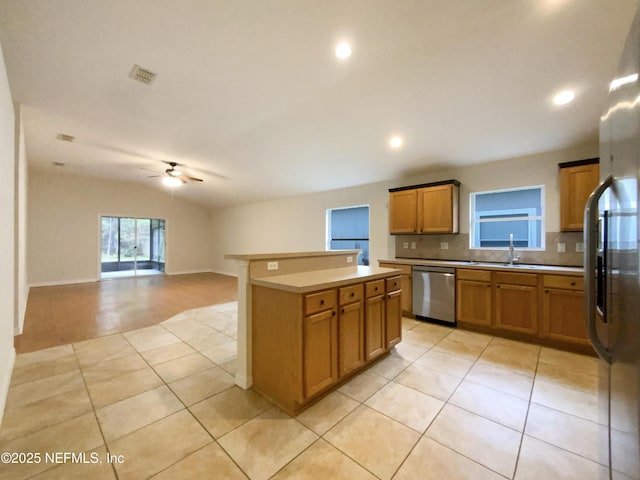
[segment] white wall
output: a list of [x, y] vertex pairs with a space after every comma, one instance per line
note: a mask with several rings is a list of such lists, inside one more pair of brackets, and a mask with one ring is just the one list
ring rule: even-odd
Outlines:
[[236, 274], [236, 268], [233, 262], [224, 260], [224, 255], [230, 253], [260, 253], [325, 250], [326, 209], [370, 204], [370, 259], [372, 265], [377, 265], [377, 259], [395, 258], [395, 242], [388, 232], [388, 189], [396, 187], [456, 178], [461, 182], [460, 209], [460, 229], [463, 234], [469, 231], [469, 192], [533, 185], [545, 185], [546, 231], [559, 232], [559, 188], [558, 163], [598, 156], [598, 144], [584, 146], [514, 159], [503, 160], [465, 167], [449, 168], [392, 181], [287, 198], [238, 207], [214, 210], [212, 218], [213, 240], [213, 271], [230, 274]]
[[209, 271], [211, 264], [211, 246], [210, 211], [203, 207], [171, 196], [169, 191], [156, 190], [139, 184], [30, 170], [28, 177], [28, 233], [27, 266], [30, 285], [69, 283], [98, 280], [99, 274], [99, 215], [108, 215], [166, 219], [166, 272], [170, 274]]
[[15, 229], [14, 236], [16, 248], [15, 263], [14, 268], [15, 272], [14, 279], [16, 287], [15, 317], [14, 332], [17, 336], [22, 333], [29, 290], [27, 274], [27, 266], [26, 262], [27, 254], [26, 250], [27, 226], [27, 163], [22, 116], [19, 103], [14, 105], [15, 117], [15, 189], [16, 193], [15, 218]]
[[15, 201], [15, 187], [14, 166], [15, 162], [14, 145], [15, 120], [12, 100], [2, 50], [0, 46], [0, 170], [2, 174], [0, 178], [0, 424], [2, 419], [13, 366], [15, 358], [15, 351], [13, 345], [15, 303], [15, 273], [14, 269], [15, 245], [14, 231]]

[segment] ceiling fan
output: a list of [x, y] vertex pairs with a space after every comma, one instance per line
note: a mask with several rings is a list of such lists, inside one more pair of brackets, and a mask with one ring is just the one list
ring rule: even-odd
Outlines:
[[199, 178], [190, 176], [185, 174], [180, 170], [176, 167], [184, 166], [176, 162], [162, 161], [170, 166], [165, 170], [165, 174], [149, 176], [151, 178], [162, 177], [162, 181], [165, 185], [172, 186], [172, 187], [187, 183], [189, 181], [199, 182], [203, 182], [203, 180]]

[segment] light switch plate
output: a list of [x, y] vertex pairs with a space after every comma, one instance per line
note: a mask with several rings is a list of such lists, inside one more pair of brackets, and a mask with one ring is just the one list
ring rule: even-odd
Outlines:
[[562, 253], [566, 252], [566, 244], [564, 243], [558, 243], [557, 245], [557, 249], [558, 253]]
[[416, 242], [411, 242], [411, 249], [414, 249], [415, 251], [416, 247]]
[[448, 242], [441, 242], [440, 244], [440, 248], [444, 250], [447, 250], [448, 248]]
[[575, 251], [578, 252], [584, 252], [584, 243], [582, 242], [577, 242], [576, 244]]
[[353, 256], [347, 256], [347, 263], [353, 263]]
[[267, 270], [278, 270], [279, 266], [277, 261], [267, 262]]
[[409, 242], [403, 242], [403, 247], [404, 249], [408, 249], [409, 247]]

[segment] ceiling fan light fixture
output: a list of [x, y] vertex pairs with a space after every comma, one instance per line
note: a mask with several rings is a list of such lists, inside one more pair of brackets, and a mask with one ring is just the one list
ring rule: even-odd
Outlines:
[[177, 177], [183, 175], [183, 172], [179, 170], [171, 169], [169, 170], [167, 170], [167, 172], [170, 176]]
[[164, 176], [162, 180], [163, 184], [168, 185], [166, 186], [173, 187], [180, 186], [182, 183], [180, 179], [176, 177], [172, 176]]

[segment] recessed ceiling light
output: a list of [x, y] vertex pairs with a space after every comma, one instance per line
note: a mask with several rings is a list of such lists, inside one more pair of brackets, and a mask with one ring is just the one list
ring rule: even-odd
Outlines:
[[335, 50], [335, 54], [338, 58], [343, 59], [345, 59], [351, 56], [352, 52], [351, 46], [348, 43], [344, 42], [339, 44], [338, 44]]
[[403, 144], [403, 140], [402, 138], [398, 136], [393, 136], [389, 141], [389, 143], [390, 147], [395, 148], [400, 148]]
[[554, 104], [559, 105], [564, 105], [569, 103], [574, 100], [575, 96], [575, 93], [571, 90], [567, 90], [560, 92], [554, 96], [553, 100]]
[[164, 184], [171, 187], [181, 186], [182, 182], [179, 178], [169, 176], [165, 176], [162, 180], [163, 184]]

